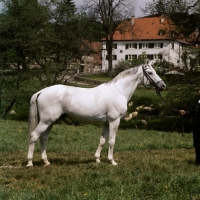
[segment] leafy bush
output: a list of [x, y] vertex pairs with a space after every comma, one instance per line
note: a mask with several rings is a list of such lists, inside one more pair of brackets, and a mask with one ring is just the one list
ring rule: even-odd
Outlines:
[[116, 66], [115, 64], [115, 68], [116, 69], [112, 70], [112, 72], [111, 76], [114, 77], [116, 76], [121, 72], [131, 67], [131, 62], [128, 60], [122, 60], [118, 62]]
[[[181, 132], [185, 132], [185, 128], [183, 124], [182, 118], [178, 116], [174, 116], [170, 117], [166, 117], [156, 118], [149, 119], [148, 123], [147, 124], [147, 129], [150, 130], [164, 131], [169, 132], [174, 132], [172, 131]], [[188, 131], [189, 131], [188, 127], [187, 130]]]
[[[164, 99], [169, 105], [165, 105], [157, 95], [155, 91], [151, 87], [147, 87], [139, 86], [132, 97], [130, 101], [133, 104], [130, 106], [128, 106], [127, 116], [134, 111], [138, 111], [138, 116], [128, 121], [122, 121], [120, 127], [125, 128], [133, 128], [153, 130], [164, 131], [191, 132], [191, 118], [182, 118], [178, 112], [174, 112], [169, 106], [172, 106], [177, 109], [184, 109], [188, 108], [190, 103], [186, 100], [176, 97], [176, 95], [171, 89], [171, 88], [166, 91], [161, 92]], [[142, 106], [146, 107], [150, 107], [151, 105], [152, 111], [142, 109], [136, 110], [138, 106]], [[145, 120], [146, 124], [140, 123]], [[169, 98], [170, 95], [175, 98]]]

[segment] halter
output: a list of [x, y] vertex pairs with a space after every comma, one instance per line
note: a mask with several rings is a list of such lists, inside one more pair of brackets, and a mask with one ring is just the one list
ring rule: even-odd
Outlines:
[[146, 73], [147, 68], [146, 67], [148, 66], [144, 65], [142, 67], [144, 75], [149, 81], [153, 87], [154, 87], [156, 92], [159, 97], [168, 107], [174, 111], [179, 112], [179, 110], [174, 108], [167, 103], [162, 96], [161, 97], [159, 86], [158, 88], [158, 83], [162, 81], [162, 80], [157, 81], [159, 82], [154, 82], [153, 80], [147, 72]]
[[160, 90], [158, 86], [158, 83], [162, 81], [162, 80], [157, 81], [159, 82], [154, 82], [154, 81], [151, 77], [146, 71], [147, 70], [147, 66], [145, 65], [142, 66], [142, 67], [144, 75], [149, 81], [152, 86], [153, 84], [153, 86], [157, 92], [158, 91]]

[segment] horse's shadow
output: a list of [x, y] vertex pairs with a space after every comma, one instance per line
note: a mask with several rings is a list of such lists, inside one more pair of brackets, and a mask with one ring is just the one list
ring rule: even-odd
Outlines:
[[63, 159], [56, 158], [54, 159], [50, 159], [50, 163], [53, 165], [73, 165], [82, 164], [86, 164], [95, 163], [95, 160], [94, 159], [90, 159], [78, 160], [79, 159], [75, 160], [76, 159], [71, 160]]
[[[96, 163], [95, 159], [88, 159], [80, 160], [76, 159], [78, 160], [73, 159], [73, 160], [62, 159], [56, 158], [52, 158], [54, 159], [51, 159], [48, 161], [52, 164], [48, 166], [61, 166], [63, 165], [70, 166], [84, 164], [94, 164]], [[44, 166], [44, 162], [41, 160], [37, 160], [39, 161], [34, 161], [33, 164], [35, 167], [38, 166]], [[27, 163], [23, 162], [22, 165], [25, 166], [26, 166]]]

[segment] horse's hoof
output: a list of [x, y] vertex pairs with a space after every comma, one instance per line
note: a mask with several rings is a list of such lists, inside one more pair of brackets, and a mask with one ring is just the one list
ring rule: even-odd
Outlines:
[[100, 159], [98, 157], [96, 160], [96, 163], [100, 163]]
[[44, 163], [44, 167], [47, 167], [52, 165], [50, 163], [46, 163], [45, 165]]
[[27, 164], [26, 167], [27, 168], [33, 167], [33, 164]]
[[119, 165], [114, 161], [115, 160], [111, 161], [112, 165], [114, 166]]

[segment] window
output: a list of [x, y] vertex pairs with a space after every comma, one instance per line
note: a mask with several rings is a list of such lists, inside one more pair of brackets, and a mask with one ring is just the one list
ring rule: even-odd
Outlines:
[[149, 49], [154, 48], [163, 48], [163, 43], [139, 43], [139, 49], [141, 49], [146, 48], [144, 49], [149, 48], [151, 48]]
[[163, 43], [154, 43], [154, 48], [163, 48]]
[[148, 54], [146, 55], [149, 60], [159, 59], [162, 60], [163, 56], [162, 58], [162, 54]]
[[148, 47], [149, 45], [149, 48], [154, 48], [154, 43], [149, 43]]
[[137, 49], [137, 43], [127, 43], [126, 45], [126, 49]]
[[117, 44], [113, 44], [112, 47], [113, 49], [117, 49]]
[[148, 48], [148, 43], [139, 43], [139, 49]]
[[117, 60], [117, 55], [112, 55], [112, 60]]
[[157, 47], [159, 48], [163, 48], [163, 43], [157, 43]]
[[[112, 60], [117, 60], [117, 55], [112, 55]], [[108, 55], [106, 55], [106, 60], [108, 60]]]
[[125, 55], [125, 60], [130, 60], [137, 59], [137, 55]]
[[[139, 43], [139, 49], [153, 48], [158, 48], [158, 43]], [[159, 46], [159, 48], [160, 48], [160, 47]]]
[[174, 43], [171, 43], [171, 49], [174, 50]]
[[156, 55], [158, 56], [158, 59], [162, 60], [163, 59], [163, 55], [161, 54]]
[[154, 59], [154, 55], [152, 54], [147, 54], [147, 58], [150, 60], [153, 60]]

